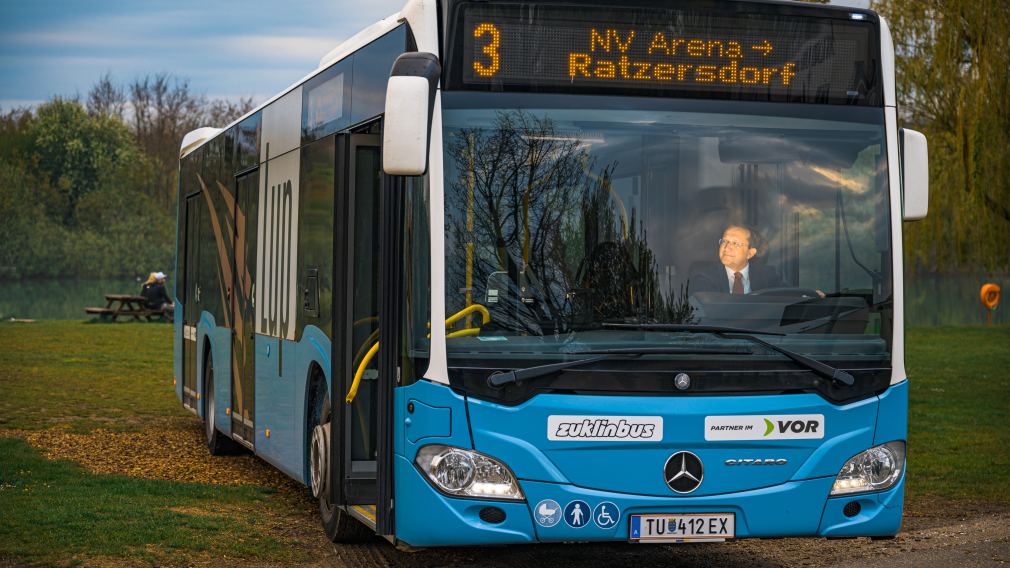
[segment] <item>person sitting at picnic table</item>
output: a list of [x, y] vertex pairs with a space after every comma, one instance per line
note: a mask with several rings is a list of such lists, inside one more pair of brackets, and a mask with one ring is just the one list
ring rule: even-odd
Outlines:
[[145, 308], [162, 312], [171, 322], [174, 310], [174, 305], [170, 300], [165, 289], [165, 285], [166, 275], [161, 272], [152, 272], [143, 286], [140, 295], [146, 299]]

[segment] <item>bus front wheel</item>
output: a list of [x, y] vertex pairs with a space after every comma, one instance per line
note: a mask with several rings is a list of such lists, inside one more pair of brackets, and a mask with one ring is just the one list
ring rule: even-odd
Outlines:
[[330, 422], [330, 402], [324, 386], [320, 388], [314, 406], [312, 419], [310, 423], [311, 431], [309, 445], [309, 483], [313, 496], [318, 499], [321, 521], [326, 536], [333, 542], [341, 543], [360, 542], [374, 537], [374, 532], [348, 514], [343, 508], [330, 503], [330, 469], [331, 459], [329, 450]]

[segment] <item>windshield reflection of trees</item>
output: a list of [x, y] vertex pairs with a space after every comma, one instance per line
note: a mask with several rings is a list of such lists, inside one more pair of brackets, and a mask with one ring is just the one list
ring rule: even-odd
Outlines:
[[685, 323], [694, 321], [684, 288], [665, 295], [660, 285], [658, 265], [634, 210], [629, 217], [611, 185], [617, 161], [605, 162], [590, 152], [591, 144], [603, 142], [589, 133], [559, 131], [552, 119], [517, 110], [497, 112], [490, 126], [455, 130], [448, 138], [447, 156], [456, 173], [448, 181], [447, 229], [450, 246], [447, 262], [447, 293], [450, 313], [474, 302], [486, 305], [492, 313], [492, 323], [484, 329], [535, 335], [556, 334], [599, 327], [602, 322], [658, 322]]

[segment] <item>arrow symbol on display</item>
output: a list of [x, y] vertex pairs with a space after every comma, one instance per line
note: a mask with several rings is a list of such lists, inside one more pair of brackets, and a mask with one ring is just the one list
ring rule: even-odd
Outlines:
[[768, 40], [763, 40], [762, 44], [750, 46], [755, 50], [762, 52], [765, 57], [773, 50], [773, 47]]

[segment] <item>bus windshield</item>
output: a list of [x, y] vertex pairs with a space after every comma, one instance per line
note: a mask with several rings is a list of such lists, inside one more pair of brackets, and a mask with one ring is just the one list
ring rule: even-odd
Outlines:
[[[450, 366], [496, 353], [550, 362], [581, 351], [732, 340], [689, 333], [669, 333], [652, 324], [693, 324], [736, 327], [782, 334], [761, 337], [816, 358], [889, 365], [891, 290], [889, 198], [882, 109], [819, 105], [513, 93], [445, 93], [443, 99], [447, 317], [476, 303], [487, 310], [476, 308], [448, 334], [447, 349]], [[714, 365], [744, 357], [730, 351], [726, 354], [703, 357]]]

